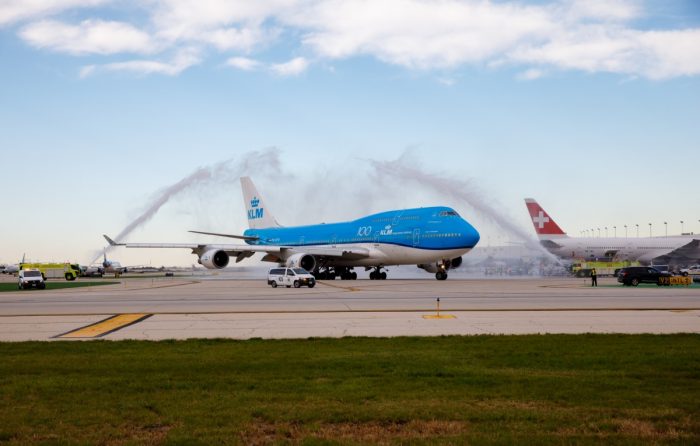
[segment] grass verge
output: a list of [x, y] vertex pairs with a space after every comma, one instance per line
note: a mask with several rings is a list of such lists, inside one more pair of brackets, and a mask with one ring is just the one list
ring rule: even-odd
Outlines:
[[19, 290], [16, 282], [8, 283], [0, 283], [0, 292], [41, 292], [47, 290], [52, 290], [72, 288], [78, 288], [96, 286], [113, 285], [118, 284], [121, 282], [112, 281], [98, 282], [92, 281], [88, 282], [76, 281], [61, 281], [57, 282], [51, 281], [46, 281], [46, 290], [39, 290], [35, 288], [24, 290]]
[[35, 342], [0, 344], [0, 444], [538, 444], [699, 444], [700, 434], [700, 335], [552, 335], [369, 339], [361, 338], [262, 341], [199, 340], [152, 342]]

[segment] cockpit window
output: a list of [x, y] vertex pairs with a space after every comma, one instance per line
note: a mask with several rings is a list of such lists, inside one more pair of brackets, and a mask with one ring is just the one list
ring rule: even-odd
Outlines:
[[445, 217], [450, 216], [454, 216], [458, 217], [459, 215], [457, 212], [453, 211], [441, 211], [439, 214], [440, 216]]

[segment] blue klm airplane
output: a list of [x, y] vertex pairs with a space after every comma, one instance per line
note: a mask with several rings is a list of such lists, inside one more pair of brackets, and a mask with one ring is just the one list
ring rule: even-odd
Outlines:
[[227, 267], [232, 256], [238, 262], [259, 252], [265, 254], [262, 260], [292, 267], [301, 267], [311, 272], [319, 279], [356, 279], [357, 275], [353, 268], [362, 267], [370, 271], [370, 279], [379, 280], [386, 279], [385, 267], [392, 265], [415, 265], [434, 274], [438, 280], [446, 280], [448, 269], [459, 267], [463, 261], [461, 256], [473, 249], [480, 239], [478, 231], [449, 207], [432, 207], [389, 211], [371, 215], [347, 222], [290, 227], [281, 227], [266, 207], [250, 178], [244, 176], [241, 180], [244, 199], [248, 206], [247, 215], [250, 228], [241, 235], [189, 231], [194, 233], [240, 239], [246, 244], [132, 243], [118, 243], [104, 236], [112, 246], [125, 246], [131, 248], [190, 248], [205, 268], [220, 269]]

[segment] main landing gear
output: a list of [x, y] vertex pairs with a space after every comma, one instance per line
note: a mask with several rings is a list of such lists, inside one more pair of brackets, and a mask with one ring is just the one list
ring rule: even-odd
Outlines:
[[352, 268], [344, 268], [324, 268], [320, 269], [313, 274], [317, 280], [335, 280], [337, 276], [342, 280], [357, 280], [357, 273], [351, 270]]
[[369, 275], [370, 280], [386, 280], [387, 278], [387, 274], [386, 272], [382, 272], [382, 267], [376, 267], [374, 271], [372, 271]]
[[336, 271], [342, 280], [356, 280], [357, 278], [357, 273], [353, 271], [352, 272], [352, 268], [335, 268]]

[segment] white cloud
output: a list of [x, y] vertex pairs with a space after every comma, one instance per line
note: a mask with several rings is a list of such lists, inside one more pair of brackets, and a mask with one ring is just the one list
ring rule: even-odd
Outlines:
[[439, 83], [445, 86], [450, 87], [454, 86], [456, 84], [456, 80], [452, 78], [448, 77], [440, 77], [436, 79]]
[[521, 80], [535, 80], [541, 78], [545, 74], [543, 70], [532, 68], [526, 70], [518, 75], [517, 78]]
[[700, 75], [700, 29], [677, 31], [652, 31], [640, 33], [637, 36], [639, 43], [646, 55], [650, 54], [647, 65], [638, 70], [651, 79], [665, 79], [680, 76]]
[[97, 69], [97, 65], [88, 65], [81, 68], [79, 73], [79, 77], [81, 78], [85, 78], [90, 76], [95, 73]]
[[277, 14], [284, 15], [285, 11], [296, 6], [300, 1], [296, 0], [235, 1], [230, 0], [156, 0], [152, 17], [153, 23], [161, 32], [161, 37], [174, 41], [192, 39], [215, 30], [224, 29], [234, 24], [242, 25], [254, 28]]
[[154, 45], [148, 34], [135, 28], [129, 24], [121, 22], [94, 20], [86, 20], [77, 25], [70, 25], [57, 21], [45, 20], [30, 24], [20, 31], [20, 36], [28, 43], [33, 46], [73, 54], [112, 54], [128, 52], [137, 53], [146, 53], [154, 50]]
[[295, 76], [305, 72], [309, 65], [309, 61], [302, 57], [297, 57], [287, 62], [278, 64], [271, 64], [270, 69], [276, 74], [282, 76]]
[[233, 50], [249, 52], [257, 45], [268, 39], [265, 33], [259, 28], [242, 28], [240, 29], [231, 27], [216, 29], [211, 31], [201, 32], [195, 40], [210, 44], [222, 51]]
[[[256, 52], [284, 39], [282, 48], [305, 52], [320, 62], [366, 56], [413, 70], [453, 70], [466, 66], [480, 66], [495, 70], [512, 66], [519, 71], [518, 79], [532, 79], [556, 70], [574, 70], [594, 73], [605, 72], [657, 79], [700, 75], [700, 29], [641, 30], [634, 27], [634, 20], [645, 15], [643, 0], [554, 0], [529, 4], [515, 0], [490, 1], [484, 0], [270, 0], [257, 2], [240, 0], [151, 0], [141, 5], [148, 33], [131, 24], [93, 19], [74, 25], [48, 20], [29, 24], [20, 31], [20, 36], [33, 46], [71, 54], [166, 54], [191, 47], [243, 54], [247, 58], [230, 58], [226, 64], [239, 69], [250, 70], [264, 65], [252, 63]], [[95, 4], [106, 0], [7, 0], [0, 7], [0, 25], [10, 17], [27, 17]], [[309, 68], [309, 60], [299, 57], [285, 63], [266, 65], [267, 71], [284, 76], [298, 75]], [[131, 61], [143, 71], [167, 72], [158, 60]]]
[[242, 70], [247, 71], [251, 71], [257, 69], [262, 64], [258, 61], [253, 59], [242, 57], [233, 57], [226, 60], [226, 65]]
[[106, 3], [111, 0], [2, 0], [0, 3], [0, 26], [13, 23], [18, 21], [35, 18], [57, 13], [67, 9], [91, 7]]
[[638, 1], [628, 0], [570, 0], [564, 5], [567, 9], [571, 19], [575, 20], [592, 19], [604, 21], [624, 21], [636, 18], [641, 15], [641, 7]]
[[686, 75], [700, 75], [700, 30], [674, 31], [637, 31], [615, 28], [611, 29], [600, 26], [590, 26], [571, 30], [542, 45], [519, 48], [508, 56], [513, 62], [543, 64], [551, 65], [561, 69], [572, 69], [590, 72], [604, 72], [644, 76], [651, 79], [662, 79]]
[[500, 53], [525, 39], [544, 38], [554, 26], [544, 8], [524, 6], [516, 4], [450, 0], [437, 2], [422, 0], [331, 0], [317, 3], [309, 10], [300, 11], [289, 19], [292, 24], [306, 30], [303, 41], [323, 57], [344, 58], [362, 54], [372, 55], [387, 62], [412, 68], [427, 69], [453, 67], [466, 63], [481, 62]]
[[82, 68], [79, 75], [83, 78], [92, 75], [99, 71], [124, 72], [128, 72], [140, 75], [159, 74], [173, 76], [180, 74], [183, 71], [201, 62], [198, 51], [193, 49], [186, 49], [177, 54], [171, 61], [167, 62], [156, 60], [134, 60], [97, 65], [89, 65]]

